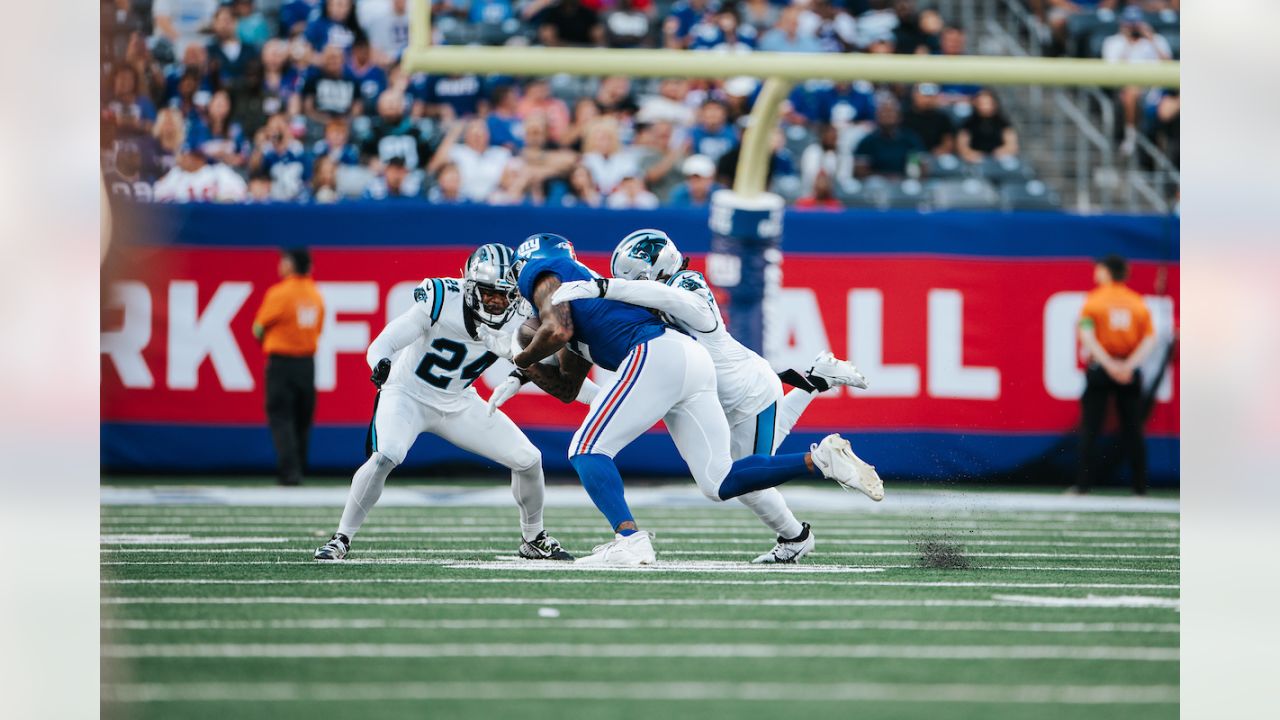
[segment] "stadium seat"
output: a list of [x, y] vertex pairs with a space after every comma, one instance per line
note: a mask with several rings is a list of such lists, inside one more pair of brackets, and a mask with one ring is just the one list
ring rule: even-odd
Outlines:
[[1027, 210], [1056, 211], [1061, 209], [1061, 201], [1058, 195], [1041, 181], [1037, 180], [1031, 180], [1023, 183], [1009, 183], [1001, 187], [1000, 191], [1002, 208], [1006, 211]]
[[926, 200], [925, 187], [919, 180], [907, 179], [897, 183], [890, 183], [885, 187], [884, 206], [890, 209], [907, 209], [911, 210], [922, 209]]
[[997, 185], [1014, 182], [1031, 180], [1033, 174], [1029, 167], [1024, 164], [1019, 157], [1005, 157], [1001, 158], [989, 157], [982, 162], [974, 166], [977, 176], [988, 180]]
[[336, 184], [339, 195], [346, 198], [358, 198], [362, 196], [365, 189], [373, 178], [373, 173], [368, 169], [362, 166], [348, 165], [340, 165], [336, 171]]
[[928, 177], [936, 179], [947, 179], [964, 177], [967, 170], [966, 165], [956, 156], [951, 154], [936, 156], [930, 156], [926, 163]]
[[782, 197], [788, 205], [792, 204], [804, 194], [804, 190], [800, 177], [793, 175], [784, 175], [773, 178], [770, 187], [770, 191]]
[[1068, 48], [1071, 54], [1080, 57], [1093, 57], [1097, 54], [1089, 55], [1090, 40], [1093, 35], [1101, 33], [1105, 36], [1118, 32], [1119, 23], [1112, 11], [1106, 14], [1081, 12], [1069, 17], [1067, 22]]
[[784, 132], [786, 149], [796, 158], [800, 158], [806, 148], [817, 140], [816, 135], [808, 128], [801, 125], [792, 124], [785, 126]]
[[867, 209], [871, 208], [878, 209], [882, 206], [883, 194], [880, 187], [874, 182], [882, 178], [871, 178], [869, 182], [865, 183], [852, 178], [848, 178], [835, 183], [835, 195], [846, 207]]
[[933, 180], [928, 185], [928, 197], [933, 208], [939, 210], [981, 210], [999, 207], [1001, 198], [992, 184], [985, 180], [977, 178], [968, 178], [960, 180]]

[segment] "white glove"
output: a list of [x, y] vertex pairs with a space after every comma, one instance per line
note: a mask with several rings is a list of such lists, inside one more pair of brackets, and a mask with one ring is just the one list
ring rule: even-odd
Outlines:
[[519, 354], [522, 350], [517, 341], [514, 332], [507, 332], [497, 331], [487, 326], [482, 325], [479, 329], [481, 339], [489, 351], [502, 358], [511, 361], [515, 355]]
[[498, 408], [518, 392], [522, 383], [514, 374], [508, 376], [499, 386], [494, 389], [488, 402], [488, 415], [491, 417]]
[[572, 281], [561, 284], [552, 297], [553, 306], [576, 300], [585, 299], [595, 299], [604, 297], [608, 286], [608, 280], [603, 278], [599, 279]]

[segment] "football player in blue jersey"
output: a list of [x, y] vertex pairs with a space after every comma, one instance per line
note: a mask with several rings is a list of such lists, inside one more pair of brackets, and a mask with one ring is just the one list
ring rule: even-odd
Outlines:
[[[730, 430], [717, 396], [715, 367], [707, 351], [694, 340], [647, 309], [608, 299], [582, 299], [557, 305], [551, 299], [562, 283], [600, 277], [576, 260], [571, 242], [559, 235], [542, 233], [531, 236], [518, 248], [515, 266], [520, 294], [530, 302], [541, 324], [523, 350], [512, 344], [509, 335], [485, 335], [492, 352], [513, 359], [519, 379], [531, 379], [566, 403], [576, 399], [592, 362], [615, 374], [591, 400], [587, 418], [572, 438], [569, 457], [591, 499], [610, 523], [616, 537], [577, 562], [600, 565], [643, 565], [655, 562], [651, 533], [639, 529], [625, 499], [622, 480], [612, 457], [661, 419], [704, 495], [717, 502], [776, 486], [793, 479], [821, 475], [852, 489], [860, 489], [863, 466], [838, 434], [829, 435], [807, 453], [747, 456], [735, 462], [730, 459]], [[556, 368], [539, 363], [555, 353], [560, 361]]]
[[[553, 304], [603, 297], [659, 311], [665, 319], [692, 337], [707, 350], [715, 366], [718, 398], [730, 428], [731, 457], [735, 460], [754, 454], [773, 454], [819, 392], [844, 386], [866, 389], [866, 380], [849, 362], [837, 359], [828, 351], [819, 355], [806, 375], [790, 370], [782, 376], [796, 388], [784, 395], [782, 381], [765, 359], [737, 341], [727, 330], [715, 298], [702, 274], [687, 269], [687, 260], [666, 233], [655, 229], [641, 229], [626, 235], [616, 248], [610, 262], [611, 279], [564, 282], [553, 296]], [[798, 521], [777, 489], [770, 488], [738, 497], [778, 536], [775, 547], [754, 559], [755, 563], [794, 563], [812, 551], [816, 543], [809, 524]], [[879, 502], [883, 497], [883, 487], [870, 465], [859, 476], [871, 481], [857, 488]]]

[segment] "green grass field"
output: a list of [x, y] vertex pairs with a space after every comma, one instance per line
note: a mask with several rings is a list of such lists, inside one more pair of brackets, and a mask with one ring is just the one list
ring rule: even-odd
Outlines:
[[[634, 507], [642, 525], [656, 531], [660, 566], [648, 570], [604, 571], [517, 561], [514, 505], [500, 503], [503, 487], [478, 495], [436, 487], [389, 489], [344, 563], [320, 564], [308, 559], [337, 523], [343, 487], [320, 490], [305, 504], [279, 504], [280, 492], [267, 487], [251, 506], [216, 505], [179, 487], [163, 486], [142, 505], [134, 494], [104, 499], [102, 514], [103, 714], [109, 718], [657, 718], [1075, 718], [1135, 720], [1178, 717], [1179, 525], [1175, 501], [1163, 500], [1166, 511], [1129, 512], [1129, 498], [1092, 498], [1087, 510], [1064, 498], [993, 493], [951, 494], [895, 489], [880, 507], [842, 492], [806, 489], [796, 514], [814, 525], [818, 551], [799, 567], [760, 568], [745, 563], [772, 544], [769, 534], [742, 505], [698, 503], [687, 486], [670, 502], [659, 489]], [[548, 496], [547, 527], [572, 552], [584, 554], [606, 538], [603, 520], [565, 486]], [[930, 539], [963, 546], [968, 569], [922, 569], [917, 543]]]

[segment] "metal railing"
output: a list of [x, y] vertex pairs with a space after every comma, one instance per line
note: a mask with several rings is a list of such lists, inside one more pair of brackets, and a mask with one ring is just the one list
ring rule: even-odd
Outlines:
[[[1139, 133], [1134, 153], [1122, 159], [1116, 149], [1119, 138], [1115, 99], [1095, 87], [1052, 88], [1048, 101], [1040, 86], [1011, 86], [1002, 89], [1001, 95], [1019, 133], [1024, 154], [1045, 183], [1057, 190], [1062, 197], [1075, 199], [1068, 208], [1084, 212], [1099, 210], [1122, 210], [1130, 212], [1169, 212], [1173, 195], [1180, 180], [1179, 170], [1164, 152]], [[977, 49], [1005, 55], [1038, 56], [1045, 54], [1046, 27], [1018, 0], [976, 0], [972, 2], [938, 3], [944, 13], [948, 5], [969, 6], [981, 15], [980, 29], [984, 37], [974, 39]]]

